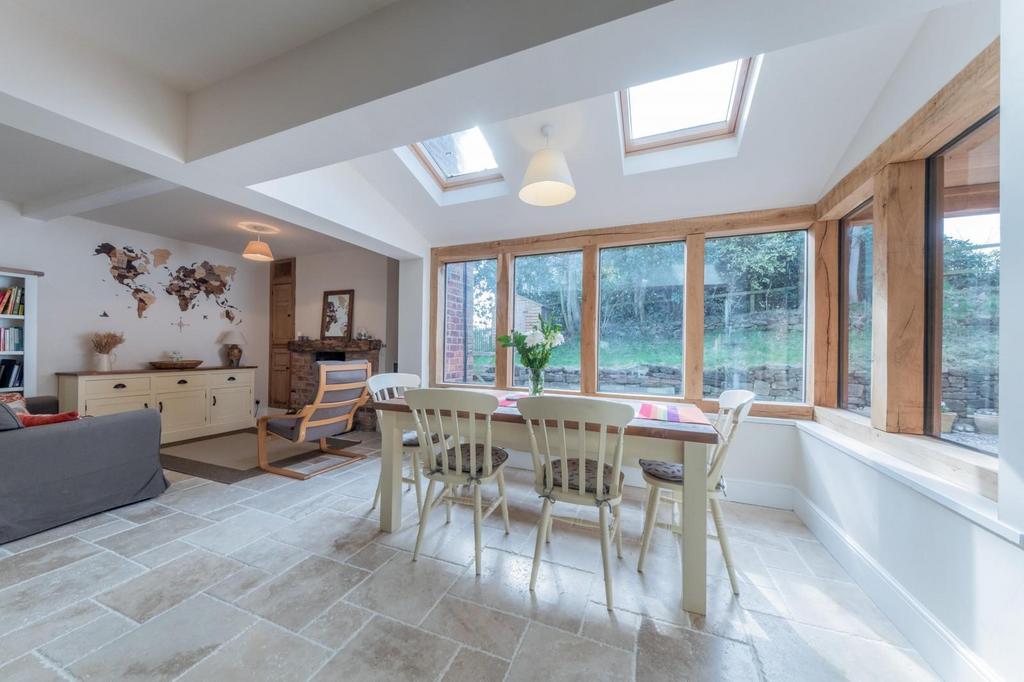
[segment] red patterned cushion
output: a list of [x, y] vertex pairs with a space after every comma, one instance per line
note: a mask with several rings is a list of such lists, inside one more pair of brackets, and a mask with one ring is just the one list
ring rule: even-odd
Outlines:
[[18, 417], [24, 427], [29, 427], [59, 423], [78, 420], [79, 416], [77, 411], [67, 412], [49, 415], [41, 415], [19, 414]]
[[0, 393], [0, 402], [6, 403], [10, 403], [23, 400], [23, 394], [19, 393]]

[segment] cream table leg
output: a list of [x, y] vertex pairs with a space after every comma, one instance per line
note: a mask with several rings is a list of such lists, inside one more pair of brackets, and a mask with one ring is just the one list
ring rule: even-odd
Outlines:
[[399, 426], [397, 413], [389, 411], [382, 411], [381, 427], [382, 441], [380, 520], [380, 529], [385, 532], [396, 532], [401, 529], [402, 517], [402, 496], [401, 492], [403, 459], [402, 432]]
[[685, 610], [702, 615], [706, 614], [707, 570], [706, 515], [708, 505], [707, 486], [708, 448], [705, 444], [686, 442], [684, 446], [684, 469], [686, 473], [684, 479], [683, 512], [683, 563], [682, 574], [683, 606]]

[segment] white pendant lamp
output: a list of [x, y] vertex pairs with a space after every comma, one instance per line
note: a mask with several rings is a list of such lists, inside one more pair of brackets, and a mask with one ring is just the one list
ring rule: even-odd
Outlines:
[[242, 253], [242, 257], [246, 259], [261, 262], [267, 262], [275, 260], [273, 254], [268, 244], [261, 241], [261, 236], [265, 234], [275, 234], [280, 231], [278, 228], [268, 225], [250, 222], [239, 223], [239, 227], [243, 229], [256, 234], [256, 239], [249, 241]]
[[575, 197], [576, 191], [564, 154], [560, 151], [550, 149], [548, 145], [551, 131], [550, 126], [546, 125], [540, 129], [546, 140], [546, 146], [534, 154], [525, 173], [519, 196], [522, 201], [528, 204], [541, 207], [554, 206], [566, 203]]

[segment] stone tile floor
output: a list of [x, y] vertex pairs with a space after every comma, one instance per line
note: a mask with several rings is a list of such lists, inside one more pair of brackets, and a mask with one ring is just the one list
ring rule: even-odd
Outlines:
[[[512, 533], [505, 535], [499, 513], [486, 522], [483, 573], [474, 574], [472, 518], [469, 508], [456, 506], [450, 526], [439, 509], [433, 514], [420, 561], [410, 562], [415, 536], [414, 493], [405, 492], [406, 530], [390, 535], [380, 533], [370, 504], [379, 471], [379, 459], [374, 458], [302, 483], [268, 474], [229, 486], [168, 472], [173, 487], [159, 499], [97, 515], [0, 547], [0, 680], [503, 680], [570, 679], [587, 680], [727, 680], [934, 679], [933, 672], [793, 513], [729, 503], [725, 511], [742, 583], [740, 598], [732, 596], [717, 543], [709, 542], [709, 615], [702, 617], [680, 610], [678, 539], [667, 530], [657, 529], [643, 576], [635, 571], [642, 522], [641, 489], [630, 489], [624, 507], [624, 559], [615, 562], [615, 611], [605, 609], [595, 511], [557, 504], [553, 542], [545, 551], [537, 592], [528, 592], [538, 503], [527, 471], [508, 470]], [[367, 433], [361, 451], [375, 456], [380, 440]]]

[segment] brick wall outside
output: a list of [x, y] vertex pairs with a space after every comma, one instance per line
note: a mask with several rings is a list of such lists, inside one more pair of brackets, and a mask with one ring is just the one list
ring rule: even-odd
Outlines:
[[468, 265], [464, 263], [450, 264], [446, 267], [445, 292], [445, 312], [443, 371], [443, 382], [462, 383], [467, 380], [465, 369], [470, 359], [467, 355], [467, 306], [472, 304], [472, 301], [467, 301], [465, 295], [467, 277], [471, 274], [467, 272]]

